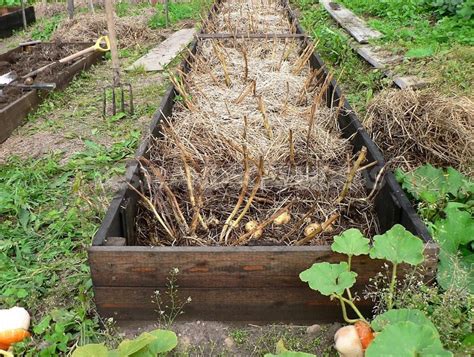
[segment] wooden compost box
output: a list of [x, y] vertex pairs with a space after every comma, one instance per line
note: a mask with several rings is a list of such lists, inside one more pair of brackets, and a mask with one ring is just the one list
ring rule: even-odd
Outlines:
[[[6, 106], [0, 109], [0, 143], [4, 142], [17, 127], [20, 126], [29, 113], [35, 109], [43, 101], [48, 92], [34, 89], [32, 90], [25, 90], [17, 99]], [[101, 58], [102, 54], [98, 52], [94, 52], [81, 57], [52, 75], [48, 78], [48, 82], [54, 82], [56, 85], [56, 89], [64, 89], [78, 73], [89, 68]], [[28, 50], [28, 46], [21, 46], [0, 55], [0, 63], [8, 63], [13, 56]], [[53, 43], [40, 43], [32, 46], [58, 46]], [[77, 45], [84, 47], [92, 45], [91, 43], [78, 43]]]
[[[137, 233], [134, 227], [138, 208], [138, 195], [126, 185], [113, 200], [88, 252], [97, 308], [102, 316], [125, 320], [154, 320], [157, 307], [151, 300], [155, 291], [165, 292], [170, 269], [179, 268], [178, 291], [183, 301], [189, 296], [193, 301], [185, 307], [184, 318], [230, 321], [300, 322], [309, 321], [335, 321], [341, 319], [340, 307], [337, 303], [313, 291], [299, 279], [298, 274], [316, 262], [337, 262], [345, 260], [344, 256], [331, 252], [330, 245], [310, 246], [225, 246], [191, 247], [174, 246], [168, 247], [136, 246]], [[424, 224], [417, 215], [392, 173], [386, 172], [374, 201], [380, 230], [384, 232], [398, 222], [426, 242], [426, 266], [430, 269], [428, 275], [432, 276], [436, 261], [437, 247], [433, 244]], [[384, 159], [376, 146], [371, 140], [333, 79], [325, 92], [324, 100], [328, 107], [340, 108], [338, 120], [344, 138], [349, 138], [355, 154], [365, 145], [368, 151], [367, 161], [377, 163], [363, 172], [367, 193], [373, 189], [379, 172], [384, 166]], [[352, 258], [353, 269], [359, 274], [354, 291], [361, 293], [368, 281], [379, 271], [384, 262], [371, 260], [366, 256]], [[171, 116], [178, 93], [176, 87], [169, 87], [150, 126], [152, 136], [159, 137], [163, 119]], [[126, 181], [137, 188], [141, 179], [138, 163], [131, 163], [127, 170]], [[312, 69], [321, 69], [325, 78], [329, 75], [321, 58], [313, 53], [309, 60]], [[304, 34], [290, 8], [284, 3], [290, 21], [295, 25], [296, 33], [290, 34], [294, 38]], [[140, 146], [135, 156], [147, 157], [152, 138], [147, 138]], [[218, 34], [201, 34], [200, 38], [192, 44], [192, 52], [196, 53], [200, 41], [205, 38], [219, 38]], [[363, 311], [370, 312], [371, 302], [362, 299], [358, 304]], [[189, 71], [189, 63], [183, 62], [183, 72]], [[300, 36], [302, 41], [309, 41], [306, 37]]]
[[[4, 7], [0, 9], [0, 38], [7, 37], [12, 35], [14, 30], [23, 29], [23, 21], [22, 12], [20, 7]], [[25, 13], [27, 25], [35, 22], [35, 15], [34, 6], [29, 7], [25, 8]]]

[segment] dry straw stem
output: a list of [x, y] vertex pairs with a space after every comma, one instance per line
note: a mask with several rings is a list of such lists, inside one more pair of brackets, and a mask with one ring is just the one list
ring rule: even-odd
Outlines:
[[288, 19], [281, 2], [277, 1], [245, 0], [240, 0], [236, 1], [227, 1], [223, 2], [219, 9], [219, 12], [213, 16], [215, 24], [208, 27], [207, 31], [214, 32], [247, 33], [290, 33]]
[[272, 223], [278, 217], [282, 214], [289, 211], [289, 207], [290, 208], [292, 204], [291, 203], [286, 206], [280, 209], [279, 209], [268, 218], [261, 223], [256, 226], [255, 228], [243, 235], [238, 238], [232, 245], [240, 245], [248, 243], [249, 239], [251, 239], [253, 235], [256, 231], [265, 229], [266, 227]]
[[[55, 32], [51, 39], [54, 42], [95, 42], [97, 38], [103, 35], [107, 32], [107, 24], [104, 14], [88, 14], [78, 14], [71, 20], [65, 20]], [[148, 21], [152, 14], [151, 13], [137, 16], [117, 17], [115, 19], [116, 30], [118, 39], [118, 44], [120, 48], [128, 48], [135, 47], [139, 44], [148, 43], [157, 43], [163, 40], [163, 36], [159, 32], [151, 30], [148, 25]]]
[[470, 97], [447, 97], [428, 89], [419, 91], [405, 90], [386, 90], [377, 95], [369, 105], [367, 117], [364, 122], [374, 140], [382, 150], [386, 159], [394, 165], [409, 171], [427, 162], [439, 166], [452, 166], [469, 176], [474, 178], [474, 103]]
[[273, 139], [273, 134], [271, 126], [269, 119], [267, 115], [267, 112], [264, 100], [263, 101], [262, 95], [258, 95], [258, 108], [262, 115], [263, 123], [268, 135], [269, 139]]
[[168, 234], [168, 235], [174, 239], [174, 235], [166, 224], [161, 216], [157, 211], [154, 205], [151, 201], [151, 200], [129, 183], [127, 182], [128, 186], [139, 195], [142, 199], [148, 206], [150, 210], [151, 210], [158, 221]]
[[[176, 103], [171, 117], [164, 122], [164, 136], [153, 140], [148, 153], [153, 166], [159, 167], [164, 179], [175, 197], [187, 222], [192, 222], [197, 208], [209, 231], [197, 229], [192, 236], [173, 217], [173, 202], [160, 186], [161, 179], [153, 179], [151, 190], [158, 196], [170, 223], [177, 230], [176, 241], [159, 240], [157, 244], [168, 245], [215, 245], [226, 244], [293, 244], [304, 235], [299, 226], [294, 231], [292, 223], [279, 226], [268, 223], [265, 227], [265, 234], [257, 240], [245, 236], [244, 223], [248, 221], [265, 222], [288, 202], [292, 202], [291, 213], [292, 221], [298, 222], [305, 217], [317, 222], [323, 222], [336, 211], [342, 215], [333, 232], [325, 231], [310, 244], [323, 244], [347, 228], [360, 228], [367, 236], [376, 232], [375, 213], [371, 204], [363, 201], [367, 194], [360, 171], [356, 174], [347, 195], [350, 205], [335, 202], [346, 180], [346, 157], [353, 155], [351, 143], [342, 137], [335, 116], [336, 109], [321, 105], [314, 114], [313, 135], [308, 147], [307, 139], [308, 117], [312, 102], [322, 89], [322, 83], [308, 87], [305, 100], [298, 104], [301, 88], [310, 74], [308, 63], [299, 74], [293, 74], [292, 70], [301, 50], [301, 41], [296, 39], [262, 40], [257, 41], [241, 39], [221, 40], [222, 52], [226, 54], [226, 59], [232, 86], [228, 87], [214, 82], [209, 73], [213, 73], [219, 78], [224, 78], [222, 65], [214, 52], [211, 39], [200, 41], [190, 72], [186, 76], [186, 88], [198, 111], [191, 112], [182, 101]], [[163, 230], [145, 204], [140, 207], [137, 218], [138, 244], [151, 244], [153, 237], [164, 236]], [[258, 109], [256, 97], [248, 95], [236, 101], [249, 85], [249, 80], [258, 84], [258, 92], [265, 100], [265, 109], [273, 134], [272, 139], [262, 127], [262, 112]], [[248, 82], [242, 82], [245, 63], [241, 48], [246, 49], [248, 65]], [[293, 48], [279, 70], [275, 70], [283, 51]], [[195, 189], [195, 199], [190, 198], [188, 184], [191, 179]], [[183, 170], [182, 152], [186, 152], [186, 159], [191, 168]], [[259, 175], [259, 158], [263, 158], [265, 174]], [[307, 160], [312, 167], [318, 166], [318, 170], [306, 171]], [[291, 239], [281, 240], [292, 230]], [[290, 130], [293, 138], [289, 144]], [[206, 69], [199, 64], [206, 63]], [[232, 224], [238, 217], [238, 224]]]
[[300, 246], [308, 243], [312, 240], [318, 235], [323, 232], [329, 227], [340, 217], [340, 213], [334, 213], [324, 222], [320, 225], [318, 230], [316, 230], [310, 235], [296, 242], [295, 245]]
[[358, 170], [361, 165], [365, 160], [367, 155], [367, 149], [366, 147], [362, 147], [360, 151], [357, 159], [350, 171], [348, 175], [342, 191], [338, 198], [337, 197], [337, 202], [340, 203], [346, 197], [351, 185], [354, 178]]

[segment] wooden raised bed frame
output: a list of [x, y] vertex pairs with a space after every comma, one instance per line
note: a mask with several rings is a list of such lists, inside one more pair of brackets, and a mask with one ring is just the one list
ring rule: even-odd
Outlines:
[[[14, 30], [23, 29], [23, 23], [22, 12], [20, 7], [15, 7], [11, 8], [7, 7], [7, 8], [0, 8], [0, 38], [8, 37], [12, 35]], [[30, 6], [25, 8], [25, 13], [27, 25], [36, 21], [34, 7]], [[1, 12], [2, 9], [8, 10], [8, 12], [2, 15]]]
[[[279, 322], [332, 321], [341, 319], [340, 306], [336, 303], [313, 291], [299, 279], [298, 274], [316, 262], [338, 262], [347, 258], [331, 251], [330, 246], [304, 246], [298, 247], [276, 246], [204, 247], [156, 247], [134, 246], [134, 219], [137, 209], [137, 195], [125, 186], [114, 199], [88, 251], [97, 308], [102, 316], [125, 320], [152, 320], [156, 318], [152, 295], [158, 289], [163, 295], [171, 268], [178, 268], [180, 272], [178, 276], [179, 294], [183, 300], [190, 296], [192, 301], [185, 309], [184, 319]], [[425, 226], [417, 215], [392, 174], [386, 173], [380, 192], [374, 201], [381, 229], [386, 230], [396, 223], [400, 223], [426, 241], [426, 266], [430, 269], [428, 275], [432, 276], [437, 260], [437, 246], [433, 244]], [[355, 153], [363, 146], [368, 147], [368, 162], [376, 160], [377, 165], [364, 173], [368, 190], [372, 189], [377, 174], [384, 164], [383, 157], [362, 126], [346, 100], [342, 99], [341, 93], [334, 79], [325, 95], [328, 106], [338, 106], [340, 100], [345, 100], [339, 118], [344, 137], [351, 137]], [[354, 290], [360, 293], [368, 282], [380, 269], [384, 262], [371, 260], [366, 256], [353, 258], [352, 268], [359, 274]], [[174, 101], [175, 91], [172, 86], [165, 95], [150, 127], [152, 135], [158, 136], [161, 120], [171, 114]], [[132, 162], [127, 171], [127, 181], [136, 185], [139, 179], [137, 164]], [[325, 64], [316, 54], [310, 60], [312, 68], [320, 68]], [[136, 155], [145, 157], [149, 139], [140, 145]], [[357, 303], [363, 311], [370, 312], [371, 303], [363, 300]], [[297, 24], [297, 33], [303, 33], [291, 10], [287, 5], [288, 16]], [[119, 247], [116, 242], [127, 243]], [[196, 50], [196, 41], [191, 49]], [[190, 69], [183, 63], [184, 70]]]
[[[0, 110], [0, 143], [4, 142], [10, 135], [24, 120], [30, 112], [37, 108], [39, 104], [43, 101], [47, 94], [47, 92], [34, 89], [26, 92], [19, 98], [15, 101], [11, 103], [6, 107]], [[86, 55], [70, 65], [67, 69], [62, 70], [61, 73], [54, 76], [51, 81], [55, 83], [58, 90], [63, 89], [67, 86], [78, 73], [89, 68], [101, 58], [102, 54], [98, 52], [94, 52]], [[25, 47], [18, 47], [0, 55], [0, 61], [4, 60], [9, 57], [12, 53], [23, 51]], [[55, 44], [42, 43], [40, 45], [53, 45]]]

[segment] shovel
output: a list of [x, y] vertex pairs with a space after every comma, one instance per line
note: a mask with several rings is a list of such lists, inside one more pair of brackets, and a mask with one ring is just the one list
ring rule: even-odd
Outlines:
[[106, 52], [110, 50], [110, 44], [108, 36], [102, 36], [97, 40], [95, 44], [87, 48], [54, 62], [50, 63], [31, 72], [21, 77], [26, 80], [31, 79], [48, 68], [56, 64], [60, 64], [69, 62], [81, 56], [95, 51]]
[[11, 71], [1, 76], [0, 77], [0, 96], [4, 95], [3, 94], [3, 89], [8, 86], [13, 87], [24, 89], [32, 89], [53, 90], [57, 87], [55, 83], [36, 83], [26, 84], [14, 83], [17, 81], [18, 77], [16, 73]]

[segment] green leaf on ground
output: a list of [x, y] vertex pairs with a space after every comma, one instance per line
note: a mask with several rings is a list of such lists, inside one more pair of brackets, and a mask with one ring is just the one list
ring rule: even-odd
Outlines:
[[434, 53], [434, 49], [430, 47], [420, 47], [416, 48], [413, 48], [407, 51], [405, 55], [406, 58], [423, 58], [432, 56]]
[[276, 354], [273, 354], [269, 353], [264, 355], [264, 357], [316, 357], [316, 355], [308, 353], [290, 351], [286, 348], [282, 339], [281, 339], [277, 342], [276, 347]]
[[407, 263], [413, 265], [418, 265], [423, 262], [424, 258], [423, 255], [424, 245], [422, 240], [406, 230], [403, 226], [396, 224], [389, 230], [383, 234], [375, 236], [373, 246], [370, 251], [370, 257], [373, 259], [384, 259], [396, 264]]
[[72, 357], [92, 357], [90, 356], [99, 357], [107, 357], [109, 356], [107, 347], [102, 343], [100, 344], [90, 344], [83, 346], [77, 347], [75, 351], [73, 352]]
[[148, 333], [157, 339], [149, 345], [148, 348], [151, 354], [151, 355], [155, 356], [160, 353], [168, 352], [172, 350], [176, 347], [178, 342], [176, 334], [173, 331], [157, 329]]
[[300, 273], [299, 277], [303, 282], [307, 282], [309, 284], [310, 288], [319, 292], [324, 295], [329, 296], [333, 294], [341, 295], [344, 291], [344, 290], [353, 286], [356, 280], [357, 275], [355, 272], [349, 271], [349, 266], [345, 261], [338, 264], [332, 264], [325, 262], [323, 263], [315, 263], [308, 269]]
[[377, 336], [370, 345], [366, 351], [365, 356], [368, 357], [393, 356], [402, 357], [423, 357], [433, 356], [445, 357], [452, 356], [452, 353], [444, 350], [440, 341], [438, 333], [428, 326], [424, 325], [419, 325], [410, 321], [402, 321], [388, 326], [381, 332]]
[[340, 235], [334, 237], [334, 243], [331, 245], [331, 249], [336, 252], [352, 256], [354, 255], [356, 256], [365, 254], [369, 254], [370, 247], [369, 246], [370, 240], [364, 237], [360, 230], [352, 228], [345, 231]]

